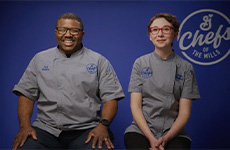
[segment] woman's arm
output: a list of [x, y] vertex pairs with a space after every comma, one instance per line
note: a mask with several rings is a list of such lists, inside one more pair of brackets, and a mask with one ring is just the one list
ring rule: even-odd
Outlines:
[[150, 143], [151, 147], [151, 149], [156, 149], [160, 147], [156, 147], [157, 141], [157, 140], [154, 136], [150, 129], [144, 116], [142, 110], [142, 95], [141, 93], [137, 93], [133, 92], [132, 94], [131, 92], [131, 109], [134, 120], [145, 136], [146, 136]]
[[190, 99], [180, 98], [179, 105], [179, 112], [178, 116], [176, 120], [167, 134], [163, 137], [158, 140], [158, 142], [162, 144], [163, 147], [171, 140], [178, 135], [178, 134], [186, 125], [190, 117], [191, 112], [192, 100]]

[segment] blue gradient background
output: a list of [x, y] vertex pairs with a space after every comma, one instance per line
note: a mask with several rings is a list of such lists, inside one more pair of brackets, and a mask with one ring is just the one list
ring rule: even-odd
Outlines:
[[[1, 97], [0, 112], [0, 118], [1, 124], [0, 133], [0, 149], [10, 149], [12, 145], [14, 138], [19, 129], [17, 114], [17, 97], [11, 92], [14, 86], [18, 82], [32, 57], [38, 52], [56, 45], [54, 30], [57, 19], [60, 15], [66, 12], [72, 12], [77, 14], [82, 18], [85, 28], [85, 34], [83, 41], [85, 46], [104, 55], [112, 64], [119, 78], [125, 92], [126, 98], [119, 102], [119, 109], [116, 117], [111, 126], [115, 136], [114, 146], [118, 149], [125, 149], [123, 139], [124, 131], [130, 124], [132, 120], [129, 101], [130, 97], [129, 93], [127, 92], [132, 66], [136, 58], [153, 51], [154, 47], [150, 41], [147, 32], [147, 25], [151, 17], [160, 12], [167, 12], [176, 15], [180, 22], [191, 13], [200, 9], [214, 9], [221, 12], [230, 18], [230, 10], [229, 12], [230, 1], [167, 1], [162, 1], [8, 1], [0, 1], [0, 32], [1, 54], [0, 53], [1, 83], [2, 83], [0, 93]], [[230, 101], [229, 96], [230, 90], [230, 61], [229, 56], [218, 64], [208, 66], [204, 66], [193, 64], [195, 69], [201, 96], [201, 99], [194, 101], [192, 109], [191, 119], [186, 127], [193, 141], [192, 145], [192, 149], [230, 149], [229, 142], [230, 128]], [[184, 58], [179, 49], [177, 41], [175, 39], [174, 48], [177, 54]], [[224, 45], [229, 49], [230, 43]], [[37, 116], [33, 115], [32, 120]]]

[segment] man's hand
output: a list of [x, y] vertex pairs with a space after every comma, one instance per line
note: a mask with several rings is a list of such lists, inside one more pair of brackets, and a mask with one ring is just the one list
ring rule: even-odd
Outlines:
[[12, 150], [16, 150], [18, 147], [22, 147], [27, 139], [29, 135], [30, 137], [31, 135], [34, 140], [37, 140], [36, 132], [31, 126], [29, 127], [25, 127], [20, 129], [18, 133], [15, 137], [14, 142], [12, 148]]
[[93, 139], [93, 141], [92, 148], [95, 149], [96, 147], [97, 142], [98, 144], [98, 148], [101, 149], [104, 141], [108, 149], [113, 149], [114, 147], [114, 146], [110, 139], [109, 138], [108, 127], [105, 126], [101, 124], [100, 124], [92, 130], [89, 134], [86, 141], [84, 142], [87, 143], [92, 139]]

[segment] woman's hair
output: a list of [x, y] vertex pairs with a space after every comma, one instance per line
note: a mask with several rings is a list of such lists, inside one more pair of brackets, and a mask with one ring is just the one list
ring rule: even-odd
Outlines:
[[153, 17], [151, 18], [149, 23], [148, 26], [148, 33], [149, 35], [150, 31], [149, 29], [153, 21], [159, 18], [165, 18], [168, 22], [172, 24], [174, 32], [175, 31], [176, 32], [180, 31], [179, 30], [180, 23], [177, 21], [176, 17], [170, 14], [166, 13], [159, 13], [157, 14]]
[[84, 28], [83, 25], [83, 23], [80, 17], [73, 13], [66, 13], [62, 15], [61, 15], [58, 19], [56, 23], [56, 27], [58, 22], [60, 19], [70, 19], [77, 20], [79, 22], [82, 29]]

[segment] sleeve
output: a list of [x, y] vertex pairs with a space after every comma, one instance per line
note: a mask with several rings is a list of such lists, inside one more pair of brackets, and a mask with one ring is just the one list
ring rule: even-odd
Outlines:
[[18, 84], [14, 86], [13, 93], [19, 96], [19, 95], [23, 95], [27, 97], [32, 100], [37, 100], [39, 96], [39, 90], [37, 82], [36, 74], [35, 63], [35, 57], [34, 57], [29, 64], [23, 75], [20, 80]]
[[139, 59], [137, 59], [134, 64], [133, 66], [131, 75], [129, 85], [128, 92], [135, 92], [142, 93], [143, 81], [141, 74], [140, 62], [137, 60]]
[[183, 98], [193, 99], [193, 100], [201, 98], [200, 97], [200, 96], [197, 83], [195, 74], [193, 66], [190, 63], [190, 65], [186, 71], [185, 72], [185, 79], [183, 88], [181, 96]]
[[110, 100], [115, 99], [120, 100], [124, 98], [125, 96], [122, 87], [116, 74], [115, 71], [110, 63], [106, 58], [102, 57], [102, 58], [99, 63], [98, 67], [99, 85], [99, 95], [103, 103]]

